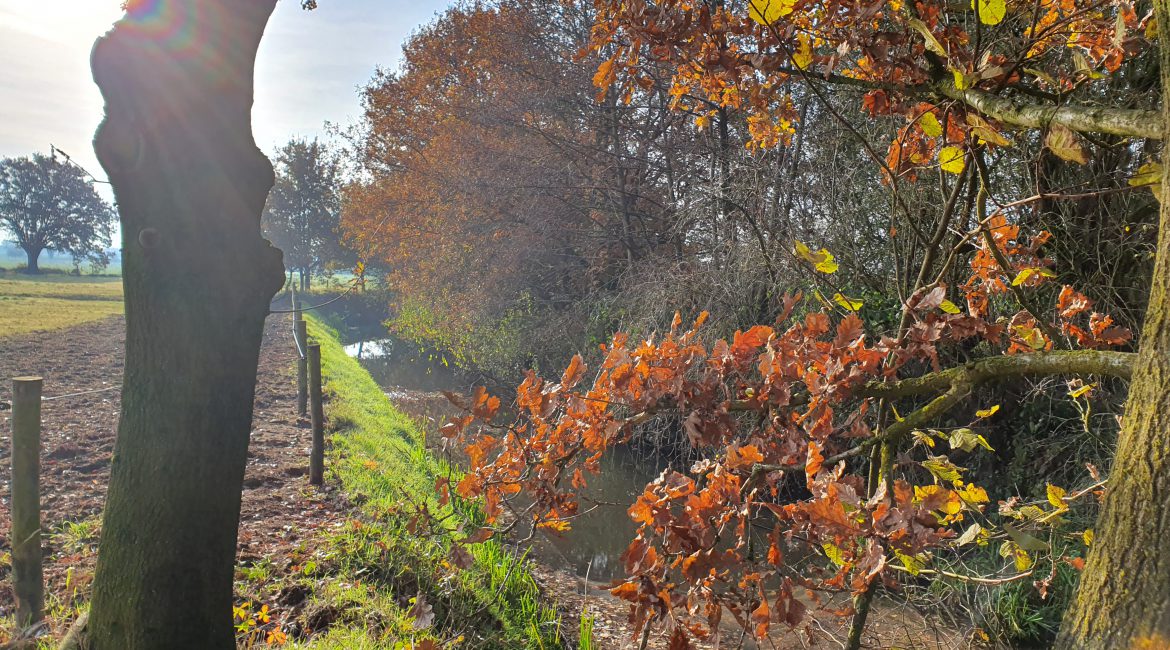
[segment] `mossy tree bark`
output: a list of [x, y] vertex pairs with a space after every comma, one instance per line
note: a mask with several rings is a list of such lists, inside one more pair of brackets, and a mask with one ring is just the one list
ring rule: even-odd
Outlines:
[[[1139, 349], [1105, 503], [1095, 530], [1095, 540], [1074, 601], [1066, 614], [1056, 647], [1080, 650], [1170, 646], [1170, 192], [1170, 161], [1164, 157], [1159, 238], [1150, 298]], [[1160, 37], [1164, 129], [1170, 130], [1170, 30], [1163, 30]], [[1155, 0], [1158, 25], [1170, 27], [1170, 0]]]
[[88, 646], [97, 650], [177, 649], [224, 650], [235, 647], [231, 606], [239, 511], [262, 330], [270, 299], [283, 283], [282, 255], [260, 236], [260, 215], [274, 176], [270, 162], [255, 145], [250, 125], [256, 50], [276, 0], [157, 0], [128, 3], [126, 16], [94, 46], [91, 69], [106, 102], [106, 116], [95, 138], [96, 152], [113, 185], [121, 216], [127, 336], [122, 403], [88, 627]]

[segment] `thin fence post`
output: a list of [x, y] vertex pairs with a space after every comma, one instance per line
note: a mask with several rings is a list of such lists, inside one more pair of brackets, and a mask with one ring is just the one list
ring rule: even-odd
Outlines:
[[41, 377], [18, 377], [13, 379], [12, 398], [12, 431], [11, 534], [13, 587], [17, 603], [16, 623], [18, 629], [38, 623], [43, 619], [44, 592], [41, 539], [41, 517], [39, 484], [40, 466], [41, 399], [43, 381]]
[[298, 388], [297, 399], [297, 409], [298, 415], [303, 416], [307, 413], [308, 387], [307, 332], [306, 321], [298, 318], [294, 323], [294, 335], [296, 336], [298, 352], [297, 373]]
[[315, 485], [322, 485], [324, 470], [324, 435], [320, 345], [315, 343], [307, 346], [307, 352], [309, 371], [309, 384], [312, 431], [312, 448], [310, 458], [310, 484]]

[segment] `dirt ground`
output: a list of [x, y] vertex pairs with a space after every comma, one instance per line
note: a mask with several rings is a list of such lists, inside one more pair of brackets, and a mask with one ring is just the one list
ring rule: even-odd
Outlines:
[[[47, 610], [58, 629], [66, 624], [71, 606], [81, 601], [91, 581], [117, 423], [123, 357], [124, 321], [121, 316], [73, 328], [0, 339], [0, 409], [11, 399], [11, 376], [38, 375], [44, 378], [42, 417], [42, 517], [45, 529]], [[291, 321], [289, 316], [272, 316], [267, 323], [260, 361], [252, 435], [244, 486], [237, 563], [245, 565], [266, 556], [281, 556], [304, 540], [312, 541], [315, 532], [330, 526], [346, 516], [346, 505], [334, 494], [318, 492], [307, 484], [307, 467], [311, 438], [308, 422], [295, 413], [295, 352], [291, 340]], [[0, 482], [0, 551], [9, 552], [9, 483]], [[10, 615], [13, 603], [6, 562], [0, 565], [0, 615]], [[0, 412], [4, 434], [0, 450], [0, 467], [7, 468], [10, 458], [7, 417], [11, 411]]]

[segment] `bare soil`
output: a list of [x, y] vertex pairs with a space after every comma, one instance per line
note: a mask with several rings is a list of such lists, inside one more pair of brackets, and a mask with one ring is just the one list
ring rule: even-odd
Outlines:
[[[63, 633], [71, 607], [85, 600], [93, 576], [97, 542], [117, 424], [123, 361], [124, 318], [117, 317], [68, 329], [0, 338], [0, 379], [29, 374], [44, 377], [42, 416], [42, 520], [47, 534], [43, 539], [46, 560], [47, 606], [56, 634]], [[296, 415], [295, 352], [291, 339], [291, 319], [286, 314], [269, 317], [261, 354], [250, 448], [244, 484], [237, 562], [245, 566], [266, 557], [286, 557], [294, 547], [314, 546], [318, 532], [345, 518], [350, 507], [335, 493], [318, 491], [307, 484], [307, 467], [311, 437], [308, 421]], [[0, 482], [0, 552], [9, 552], [9, 483]], [[0, 616], [12, 613], [13, 597], [7, 575], [11, 567], [7, 562], [0, 563]], [[10, 456], [8, 410], [0, 412], [4, 424], [0, 450], [0, 474], [7, 479]], [[11, 399], [11, 382], [0, 380], [0, 409]]]

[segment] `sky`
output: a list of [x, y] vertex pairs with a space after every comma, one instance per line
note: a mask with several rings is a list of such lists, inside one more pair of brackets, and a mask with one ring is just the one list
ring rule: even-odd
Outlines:
[[[317, 11], [302, 11], [299, 0], [279, 0], [260, 47], [257, 65], [253, 127], [258, 145], [268, 153], [292, 137], [326, 137], [326, 121], [343, 127], [360, 117], [359, 87], [367, 83], [377, 67], [394, 68], [399, 60], [404, 39], [448, 6], [449, 0], [320, 0]], [[102, 101], [88, 69], [91, 44], [121, 15], [121, 0], [0, 0], [0, 113], [0, 158], [48, 152], [51, 144], [63, 150], [98, 178], [105, 177], [92, 151], [92, 136], [102, 117]]]

